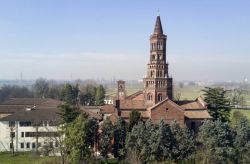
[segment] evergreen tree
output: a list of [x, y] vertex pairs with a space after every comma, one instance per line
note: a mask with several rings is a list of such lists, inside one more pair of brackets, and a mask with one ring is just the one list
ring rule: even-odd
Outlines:
[[95, 100], [95, 104], [99, 106], [104, 105], [105, 94], [105, 90], [103, 86], [104, 85], [99, 85], [96, 89]]
[[172, 144], [171, 157], [174, 161], [178, 161], [187, 160], [191, 158], [194, 154], [195, 150], [195, 147], [194, 138], [191, 132], [186, 127], [182, 129], [176, 121], [174, 121], [170, 124], [170, 128], [172, 133], [174, 137]]
[[76, 105], [77, 103], [78, 95], [79, 89], [78, 91], [78, 86], [72, 86], [72, 85], [68, 83], [66, 84], [65, 85], [62, 91], [62, 100], [71, 105]]
[[157, 147], [157, 129], [156, 125], [153, 124], [151, 119], [148, 119], [145, 124], [145, 134], [144, 132], [145, 139], [144, 144], [142, 150], [142, 152], [144, 155], [143, 161], [152, 161], [156, 159], [156, 155], [155, 151]]
[[242, 117], [237, 123], [235, 127], [236, 136], [235, 137], [234, 144], [237, 154], [235, 159], [235, 163], [250, 163], [250, 125], [246, 117]]
[[146, 131], [144, 123], [141, 120], [139, 123], [135, 125], [130, 133], [129, 132], [126, 138], [125, 150], [128, 152], [134, 152], [139, 159], [142, 160], [146, 157], [143, 156], [145, 156], [144, 151], [141, 150], [146, 146], [143, 145], [147, 144], [146, 141], [147, 140], [144, 134], [145, 134]]
[[64, 104], [62, 105], [61, 105], [58, 107], [60, 112], [58, 114], [60, 115], [61, 119], [61, 123], [66, 124], [73, 122], [77, 117], [80, 113], [79, 109], [75, 107], [68, 104]]
[[101, 128], [102, 132], [100, 138], [100, 152], [102, 156], [106, 159], [108, 156], [107, 157], [110, 148], [111, 142], [111, 140], [113, 136], [113, 127], [112, 122], [108, 119], [106, 119], [103, 123]]
[[78, 164], [82, 162], [82, 161], [90, 156], [90, 153], [91, 151], [88, 145], [86, 144], [87, 140], [87, 130], [86, 123], [87, 125], [87, 120], [86, 116], [80, 115], [71, 123], [69, 124], [68, 125], [65, 131], [65, 135], [64, 146], [66, 148], [67, 156], [68, 161], [73, 164]]
[[89, 147], [94, 148], [94, 144], [95, 145], [97, 141], [98, 129], [99, 127], [97, 119], [93, 118], [88, 118], [86, 124], [86, 131], [87, 129], [86, 136], [86, 143]]
[[124, 120], [120, 117], [117, 120], [117, 121], [114, 127], [114, 140], [113, 151], [114, 157], [119, 157], [117, 158], [121, 159], [123, 155], [123, 150], [125, 146], [126, 134], [126, 125]]
[[214, 119], [218, 120], [218, 119], [222, 121], [222, 122], [229, 121], [230, 117], [230, 115], [231, 107], [229, 98], [226, 97], [226, 91], [222, 88], [211, 88], [207, 87], [202, 91], [204, 91], [205, 101], [207, 104], [208, 110], [210, 114]]
[[199, 141], [202, 145], [200, 152], [202, 153], [203, 163], [212, 163], [216, 164], [217, 163], [219, 164], [228, 163], [230, 159], [234, 157], [235, 155], [234, 147], [233, 146], [234, 134], [228, 123], [224, 123], [219, 120], [218, 120], [214, 122], [212, 121], [205, 121], [203, 125], [200, 128], [199, 137]]
[[128, 132], [131, 132], [132, 129], [134, 125], [135, 125], [140, 121], [141, 117], [141, 116], [140, 112], [136, 111], [137, 110], [132, 110], [132, 112], [130, 112], [129, 117]]
[[175, 140], [170, 128], [169, 125], [165, 125], [164, 121], [162, 119], [158, 126], [157, 133], [156, 137], [157, 137], [156, 143], [154, 148], [152, 152], [155, 153], [156, 159], [159, 161], [163, 161], [171, 159], [171, 154], [170, 156], [173, 146], [173, 144]]

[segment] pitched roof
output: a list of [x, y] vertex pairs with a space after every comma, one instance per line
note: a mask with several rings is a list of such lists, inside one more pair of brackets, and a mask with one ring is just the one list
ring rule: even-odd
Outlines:
[[120, 109], [132, 109], [130, 110], [136, 109], [134, 110], [139, 109], [146, 109], [146, 107], [144, 101], [145, 100], [136, 100], [126, 99], [124, 100], [120, 100]]
[[128, 99], [140, 100], [144, 100], [143, 91], [137, 91], [139, 92], [135, 92], [135, 93], [128, 96], [125, 98]]
[[115, 106], [111, 104], [108, 104], [101, 107], [101, 113], [104, 114], [109, 114], [117, 112], [116, 111], [116, 110]]
[[30, 105], [43, 106], [56, 107], [64, 102], [58, 100], [52, 99], [35, 98], [12, 98], [0, 104], [1, 105]]
[[180, 101], [176, 101], [177, 104], [181, 106], [184, 110], [197, 109], [206, 109], [206, 104], [201, 97], [199, 97], [195, 100], [188, 100]]
[[81, 105], [80, 110], [80, 111], [85, 113], [91, 117], [95, 118], [99, 120], [103, 120], [102, 119], [101, 115], [94, 112], [93, 112], [85, 107], [82, 107]]
[[0, 113], [13, 113], [23, 111], [28, 107], [33, 107], [29, 105], [0, 105]]
[[64, 102], [61, 101], [52, 99], [48, 99], [34, 98], [36, 99], [30, 98], [12, 98], [0, 104], [0, 113], [13, 113], [18, 112], [25, 111], [26, 108], [29, 108], [35, 106], [38, 108], [43, 109], [58, 108], [56, 107]]
[[49, 108], [51, 109], [45, 108], [37, 108], [33, 110], [25, 110], [13, 113], [13, 114], [7, 116], [0, 119], [0, 121], [45, 121], [43, 120], [50, 121], [59, 121], [59, 117], [58, 112], [60, 111], [56, 108]]
[[155, 109], [162, 104], [166, 102], [170, 104], [172, 106], [179, 110], [183, 111], [183, 109], [177, 104], [171, 100], [167, 98], [162, 101], [149, 108], [149, 110], [154, 110]]
[[209, 114], [207, 110], [186, 110], [185, 109], [184, 114], [187, 118], [194, 119], [212, 119], [212, 118]]

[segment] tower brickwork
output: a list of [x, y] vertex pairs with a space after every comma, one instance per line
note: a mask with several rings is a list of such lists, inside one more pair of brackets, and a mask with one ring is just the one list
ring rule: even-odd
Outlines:
[[167, 37], [163, 32], [160, 16], [157, 16], [156, 22], [153, 34], [150, 37], [150, 59], [148, 64], [147, 65], [147, 74], [145, 78], [143, 79], [144, 83], [144, 98], [147, 106], [151, 106], [167, 98], [172, 99], [173, 95], [172, 78], [169, 77], [168, 70], [168, 64], [166, 61], [166, 47]]

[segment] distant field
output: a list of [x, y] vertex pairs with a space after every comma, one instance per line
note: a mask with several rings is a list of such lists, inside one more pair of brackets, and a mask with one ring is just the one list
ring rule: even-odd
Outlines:
[[[183, 88], [175, 87], [174, 90], [174, 94], [176, 94], [180, 93], [180, 100], [193, 100], [200, 96], [204, 95], [203, 94], [202, 89], [203, 91], [204, 87], [198, 86], [184, 86]], [[127, 95], [133, 94], [134, 93], [140, 90], [143, 90], [143, 84], [126, 84], [126, 89]], [[111, 85], [113, 86], [108, 86], [106, 89], [106, 94], [111, 96], [115, 96], [117, 91], [116, 86], [117, 85]], [[245, 95], [246, 101], [246, 105], [250, 106], [250, 95]]]
[[[129, 95], [141, 90], [143, 90], [143, 84], [126, 84], [126, 91], [127, 93], [125, 94]], [[111, 85], [113, 86], [108, 86], [106, 90], [106, 94], [111, 96], [115, 96], [117, 91], [116, 85]]]
[[250, 106], [250, 95], [245, 95], [246, 97], [246, 105]]
[[174, 93], [175, 94], [180, 93], [180, 99], [183, 100], [191, 100], [195, 99], [200, 96], [204, 94], [203, 93], [201, 90], [205, 88], [204, 87], [196, 86], [185, 86], [182, 88], [175, 88]]
[[[180, 99], [181, 98], [183, 100], [190, 99], [194, 99], [201, 95], [202, 95], [202, 91], [203, 87], [193, 86], [189, 86], [187, 87], [179, 88], [175, 88], [174, 91], [176, 93], [180, 93], [181, 95]], [[141, 90], [143, 90], [143, 84], [126, 84], [126, 89], [127, 95], [129, 95]], [[116, 92], [117, 92], [116, 85], [111, 85], [113, 86], [108, 86], [106, 90], [106, 94], [111, 96], [115, 96]]]
[[250, 110], [242, 110], [236, 109], [232, 109], [231, 112], [231, 117], [234, 111], [240, 111], [243, 115], [247, 117], [250, 122]]

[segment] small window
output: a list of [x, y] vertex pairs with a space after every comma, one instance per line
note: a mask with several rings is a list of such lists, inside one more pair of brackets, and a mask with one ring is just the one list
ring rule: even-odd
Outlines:
[[14, 121], [10, 121], [9, 123], [9, 127], [15, 127], [15, 122]]
[[13, 149], [13, 143], [10, 143], [10, 149]]
[[168, 108], [166, 108], [166, 111], [168, 111]]
[[32, 148], [33, 150], [36, 146], [35, 142], [33, 142], [32, 144]]
[[162, 101], [162, 94], [158, 94], [158, 102]]
[[28, 143], [30, 142], [26, 143], [26, 148], [28, 148], [29, 150], [30, 146], [30, 143]]
[[23, 150], [24, 147], [24, 143], [21, 143], [20, 146]]
[[10, 137], [13, 138], [15, 137], [15, 132], [10, 132]]
[[21, 137], [24, 137], [24, 132], [21, 132]]
[[48, 122], [47, 124], [47, 121], [44, 121], [44, 126], [47, 126]]
[[19, 123], [20, 127], [24, 127], [31, 126], [31, 122], [29, 121], [22, 121]]

